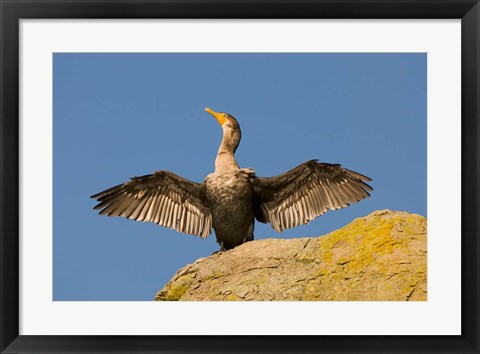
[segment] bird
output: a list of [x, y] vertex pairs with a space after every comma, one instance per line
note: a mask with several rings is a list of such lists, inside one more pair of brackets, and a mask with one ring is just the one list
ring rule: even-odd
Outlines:
[[278, 232], [308, 223], [329, 210], [341, 209], [368, 197], [373, 189], [368, 183], [372, 179], [360, 173], [347, 169], [336, 163], [324, 163], [317, 160], [309, 160], [284, 173], [271, 177], [258, 177], [252, 168], [240, 168], [235, 158], [235, 154], [241, 139], [241, 130], [238, 121], [230, 114], [223, 112], [216, 112], [208, 107], [204, 109], [217, 120], [223, 131], [223, 137], [215, 161], [215, 171], [207, 175], [202, 183], [192, 181], [165, 170], [156, 171], [150, 174], [132, 178], [126, 182], [107, 189], [92, 196], [98, 203], [94, 208], [100, 215], [117, 216], [144, 222], [152, 222], [179, 232], [205, 238], [209, 236], [213, 227], [220, 252], [227, 251], [254, 239], [254, 228], [255, 220], [262, 223], [268, 223]]

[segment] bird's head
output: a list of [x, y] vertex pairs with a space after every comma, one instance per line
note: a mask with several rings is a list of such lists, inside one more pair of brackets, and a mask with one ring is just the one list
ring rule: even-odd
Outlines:
[[237, 148], [241, 138], [241, 133], [240, 126], [237, 120], [231, 115], [227, 113], [223, 112], [216, 112], [211, 109], [207, 107], [205, 110], [216, 118], [216, 119], [223, 128], [225, 142], [232, 146], [233, 150]]
[[239, 130], [240, 128], [238, 121], [231, 115], [227, 113], [223, 112], [216, 112], [211, 109], [207, 107], [205, 110], [216, 118], [216, 119], [222, 127], [223, 128], [229, 128], [234, 130], [237, 129]]

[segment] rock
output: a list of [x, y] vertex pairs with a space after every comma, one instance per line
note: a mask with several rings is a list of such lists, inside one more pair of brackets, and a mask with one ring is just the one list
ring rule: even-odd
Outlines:
[[220, 253], [201, 259], [180, 269], [161, 291], [155, 296], [154, 301], [175, 300], [340, 300], [354, 301], [375, 300], [406, 301], [425, 301], [427, 297], [427, 248], [426, 239], [427, 221], [425, 217], [411, 213], [383, 210], [355, 220], [345, 227], [321, 237], [296, 239], [268, 239], [249, 242], [224, 253]]

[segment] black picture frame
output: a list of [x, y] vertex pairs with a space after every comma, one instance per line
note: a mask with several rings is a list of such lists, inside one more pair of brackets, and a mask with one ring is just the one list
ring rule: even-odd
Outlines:
[[[355, 353], [359, 352], [406, 353], [478, 353], [479, 289], [478, 194], [479, 176], [479, 56], [480, 6], [477, 0], [270, 0], [175, 0], [26, 0], [0, 0], [1, 32], [1, 57], [0, 182], [1, 208], [0, 213], [1, 241], [0, 279], [1, 285], [0, 308], [0, 353], [135, 353], [139, 352], [158, 353], [264, 353], [268, 352], [291, 353]], [[462, 91], [461, 109], [462, 163], [462, 218], [461, 335], [457, 336], [74, 336], [37, 336], [19, 335], [19, 20], [24, 18], [59, 19], [87, 19], [216, 18], [232, 19], [237, 18], [362, 18], [379, 19], [420, 18], [461, 19]]]

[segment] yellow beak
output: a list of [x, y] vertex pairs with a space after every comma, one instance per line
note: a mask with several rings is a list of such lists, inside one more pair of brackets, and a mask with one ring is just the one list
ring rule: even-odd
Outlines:
[[219, 123], [219, 124], [223, 126], [223, 125], [227, 120], [223, 115], [223, 113], [219, 113], [214, 111], [211, 109], [207, 107], [205, 110], [206, 111], [215, 117]]

